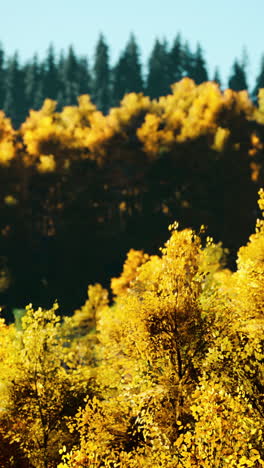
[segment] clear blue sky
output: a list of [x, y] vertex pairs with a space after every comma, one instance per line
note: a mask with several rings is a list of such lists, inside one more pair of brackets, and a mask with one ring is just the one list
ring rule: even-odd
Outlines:
[[189, 41], [191, 48], [195, 48], [198, 40], [202, 45], [210, 73], [213, 73], [215, 66], [219, 65], [224, 85], [235, 57], [241, 58], [243, 46], [247, 49], [249, 57], [248, 75], [251, 86], [259, 69], [261, 55], [264, 54], [264, 0], [223, 0], [219, 2], [212, 0], [71, 0], [11, 0], [1, 2], [0, 40], [9, 56], [17, 49], [22, 61], [31, 58], [36, 51], [42, 59], [45, 54], [49, 43], [53, 42], [56, 50], [66, 49], [72, 43], [77, 54], [88, 56], [91, 65], [99, 33], [103, 32], [110, 47], [112, 62], [116, 60], [127, 42], [130, 32], [134, 32], [141, 50], [142, 64], [146, 62], [156, 37], [161, 39], [166, 37], [170, 44], [179, 31], [183, 39]]

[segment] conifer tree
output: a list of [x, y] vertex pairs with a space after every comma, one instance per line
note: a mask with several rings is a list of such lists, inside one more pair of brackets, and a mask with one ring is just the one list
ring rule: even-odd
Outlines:
[[232, 90], [236, 91], [247, 90], [248, 88], [247, 80], [245, 63], [241, 62], [240, 62], [236, 59], [233, 64], [232, 69], [232, 71], [228, 81], [228, 85]]
[[220, 88], [221, 86], [221, 79], [219, 69], [220, 68], [216, 67], [215, 70], [214, 74], [213, 79], [212, 81], [216, 82], [219, 86]]
[[43, 91], [42, 86], [42, 72], [41, 67], [39, 63], [38, 56], [35, 54], [32, 61], [28, 62], [24, 67], [25, 79], [25, 94], [27, 109], [39, 109], [41, 106], [44, 99]]
[[191, 50], [188, 42], [186, 41], [183, 46], [182, 52], [183, 56], [183, 60], [182, 58], [183, 64], [183, 72], [184, 76], [191, 78], [193, 77], [194, 61], [194, 56]]
[[127, 83], [128, 92], [134, 92], [138, 93], [143, 91], [143, 82], [141, 66], [140, 59], [140, 55], [139, 48], [136, 41], [135, 37], [132, 33], [126, 47], [124, 53], [126, 59], [127, 71], [128, 85]]
[[169, 66], [170, 59], [166, 41], [161, 42], [157, 39], [155, 43], [149, 59], [148, 67], [147, 86], [146, 84], [147, 94], [152, 98], [157, 98], [160, 96], [168, 94], [170, 91]]
[[76, 101], [79, 94], [79, 87], [80, 89], [79, 82], [80, 77], [79, 74], [79, 64], [72, 45], [68, 49], [68, 54], [64, 62], [64, 66], [63, 66], [61, 75], [62, 81], [62, 85], [64, 93], [64, 105], [72, 105], [76, 104]]
[[4, 50], [1, 44], [0, 45], [0, 109], [2, 109], [4, 104], [5, 88], [5, 55]]
[[109, 53], [109, 49], [107, 44], [103, 35], [101, 34], [97, 43], [96, 48], [93, 69], [92, 93], [92, 97], [98, 109], [105, 113], [109, 110], [110, 104], [110, 76]]
[[58, 74], [57, 73], [58, 92], [56, 97], [57, 105], [58, 110], [62, 110], [62, 106], [63, 107], [65, 102], [64, 95], [64, 89], [62, 84], [63, 82], [63, 72], [65, 65], [66, 57], [65, 59], [64, 51], [61, 51], [59, 57], [57, 66]]
[[113, 100], [116, 105], [122, 99], [124, 95], [130, 92], [134, 92], [138, 93], [143, 91], [143, 82], [140, 59], [139, 58], [139, 49], [135, 38], [133, 34], [131, 34], [130, 38], [115, 67], [113, 71], [113, 86], [112, 90]]
[[203, 52], [200, 44], [198, 43], [196, 51], [194, 55], [193, 56], [193, 67], [192, 74], [191, 78], [197, 83], [195, 84], [200, 84], [206, 81], [208, 81], [208, 75], [206, 67], [206, 64], [203, 56]]
[[8, 116], [12, 119], [15, 127], [17, 127], [21, 124], [25, 117], [26, 113], [26, 104], [24, 88], [24, 74], [22, 69], [20, 66], [17, 51], [8, 61], [6, 72], [5, 87], [4, 110]]
[[181, 80], [183, 76], [183, 57], [182, 42], [180, 34], [178, 34], [175, 39], [169, 53], [169, 78], [170, 84], [177, 82]]
[[85, 94], [90, 94], [91, 92], [91, 76], [90, 72], [88, 59], [86, 57], [82, 57], [79, 59], [78, 68], [78, 77], [79, 93], [80, 95]]
[[259, 89], [264, 88], [264, 53], [261, 58], [260, 70], [258, 75], [256, 79], [256, 83], [254, 89], [252, 93], [253, 99], [255, 102], [257, 99]]
[[47, 56], [44, 62], [44, 75], [43, 80], [44, 82], [43, 91], [45, 98], [55, 99], [56, 101], [58, 95], [59, 89], [59, 84], [58, 67], [56, 59], [55, 52], [53, 45], [51, 44], [48, 49]]

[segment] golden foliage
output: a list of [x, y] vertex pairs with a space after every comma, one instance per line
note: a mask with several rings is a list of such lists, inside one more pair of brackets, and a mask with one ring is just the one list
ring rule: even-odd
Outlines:
[[[104, 116], [91, 101], [89, 95], [79, 96], [77, 106], [65, 106], [61, 112], [56, 112], [56, 102], [46, 98], [42, 108], [38, 111], [31, 110], [29, 116], [21, 127], [19, 133], [25, 148], [22, 158], [26, 165], [34, 165], [42, 172], [46, 172], [69, 168], [72, 161], [90, 158], [101, 164], [112, 158], [121, 151], [120, 144], [125, 145], [137, 141], [149, 158], [156, 158], [160, 152], [171, 151], [177, 145], [203, 138], [210, 149], [220, 152], [224, 151], [233, 137], [233, 133], [239, 119], [245, 123], [249, 120], [261, 120], [261, 110], [256, 110], [245, 91], [235, 92], [229, 89], [221, 92], [216, 82], [208, 82], [197, 86], [194, 81], [186, 77], [179, 82], [172, 85], [172, 93], [157, 100], [152, 101], [141, 93], [126, 94], [118, 107], [110, 109], [109, 114]], [[1, 127], [0, 135], [3, 157], [6, 161], [14, 157], [15, 151], [12, 141], [13, 131], [8, 120], [3, 118], [5, 129], [10, 132], [11, 137], [1, 138]], [[251, 156], [255, 156], [261, 151], [262, 145], [260, 140], [257, 144], [255, 132], [250, 130], [252, 136], [248, 151]]]
[[209, 142], [214, 141], [212, 147], [217, 150], [222, 150], [224, 143], [229, 137], [229, 130], [219, 127], [219, 117], [222, 112], [226, 110], [233, 114], [241, 112], [249, 114], [251, 109], [249, 99], [244, 95], [238, 93], [234, 94], [228, 90], [222, 94], [217, 84], [213, 82], [204, 83], [198, 86], [189, 78], [185, 78], [179, 82], [172, 85], [172, 94], [159, 99], [154, 106], [154, 112], [147, 114], [143, 126], [137, 130], [137, 135], [143, 144], [146, 152], [155, 155], [161, 146], [171, 150], [173, 144], [179, 143], [204, 136], [207, 136]]
[[[177, 224], [170, 225], [171, 237], [162, 249], [160, 256], [151, 256], [140, 265], [143, 254], [131, 250], [119, 280], [115, 304], [101, 309], [97, 323], [98, 342], [97, 353], [100, 364], [97, 380], [100, 398], [88, 399], [85, 409], [79, 411], [71, 427], [80, 433], [79, 445], [64, 454], [60, 467], [71, 468], [106, 466], [135, 467], [177, 467], [195, 468], [264, 466], [263, 439], [263, 396], [264, 380], [263, 357], [263, 273], [262, 264], [263, 222], [258, 221], [256, 234], [251, 237], [248, 245], [239, 250], [237, 273], [225, 269], [225, 251], [220, 244], [214, 244], [209, 236], [204, 248], [200, 239], [192, 230], [177, 231]], [[264, 194], [260, 191], [260, 207], [264, 208]], [[252, 301], [252, 285], [254, 290]]]
[[5, 166], [9, 164], [14, 157], [16, 152], [15, 137], [15, 132], [12, 127], [10, 119], [5, 116], [3, 111], [0, 111], [0, 164]]
[[62, 335], [60, 319], [55, 313], [57, 306], [56, 303], [53, 308], [47, 311], [40, 309], [34, 310], [31, 305], [27, 307], [26, 313], [22, 320], [22, 331], [16, 330], [13, 325], [8, 327], [1, 321], [0, 389], [1, 397], [1, 409], [0, 413], [1, 435], [12, 443], [18, 443], [28, 460], [31, 466], [38, 468], [50, 466], [54, 468], [58, 455], [59, 445], [62, 440], [69, 442], [69, 433], [66, 429], [66, 416], [71, 413], [71, 409], [79, 398], [86, 393], [89, 380], [87, 372], [82, 375], [81, 368], [76, 365], [76, 360]]
[[113, 294], [117, 296], [123, 293], [126, 293], [128, 288], [129, 288], [132, 281], [136, 279], [137, 272], [138, 268], [148, 260], [149, 260], [149, 256], [142, 251], [139, 251], [132, 249], [127, 253], [127, 258], [124, 264], [123, 271], [120, 277], [111, 279], [111, 287]]
[[[264, 466], [263, 437], [264, 342], [263, 337], [264, 283], [264, 221], [258, 219], [255, 232], [238, 252], [237, 271], [233, 273], [225, 268], [225, 249], [208, 237], [204, 245], [199, 235], [191, 229], [178, 230], [176, 222], [170, 226], [170, 237], [158, 255], [147, 255], [142, 251], [130, 250], [119, 278], [112, 278], [111, 285], [114, 301], [109, 303], [107, 291], [100, 285], [88, 286], [88, 300], [74, 315], [61, 321], [56, 314], [57, 305], [48, 310], [27, 308], [21, 331], [0, 319], [0, 436], [11, 444], [19, 444], [30, 466], [70, 468], [99, 467], [199, 468], [256, 467]], [[236, 125], [253, 117], [254, 110], [245, 92], [221, 91], [214, 82], [196, 86], [192, 80], [186, 78], [172, 87], [172, 94], [156, 101], [135, 93], [125, 96], [119, 108], [112, 109], [107, 117], [98, 112], [88, 96], [80, 96], [77, 106], [69, 106], [57, 113], [55, 101], [46, 100], [41, 111], [32, 111], [19, 132], [26, 149], [21, 154], [25, 164], [35, 166], [39, 172], [51, 172], [70, 167], [72, 160], [91, 158], [101, 163], [113, 157], [114, 144], [126, 144], [136, 136], [151, 159], [163, 151], [173, 150], [174, 146], [204, 137], [210, 149], [221, 153], [229, 144], [236, 150], [238, 143], [234, 135]], [[14, 132], [3, 114], [0, 119], [0, 146], [3, 142], [3, 165], [15, 158]], [[253, 130], [248, 137], [252, 160], [262, 149], [261, 139]], [[264, 212], [264, 192], [260, 191], [259, 207]], [[10, 196], [5, 195], [5, 204], [14, 204]], [[126, 209], [126, 201], [118, 205], [121, 211]]]

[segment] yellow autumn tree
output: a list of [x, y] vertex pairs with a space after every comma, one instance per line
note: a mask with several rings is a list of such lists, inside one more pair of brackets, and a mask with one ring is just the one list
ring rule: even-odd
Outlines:
[[[204, 345], [203, 336], [203, 323], [199, 301], [202, 275], [199, 274], [199, 261], [201, 254], [201, 245], [199, 237], [191, 230], [178, 231], [176, 225], [171, 225], [171, 237], [162, 250], [162, 256], [152, 256], [136, 269], [136, 275], [126, 291], [121, 289], [114, 305], [97, 312], [98, 354], [101, 369], [97, 374], [97, 383], [101, 398], [88, 400], [86, 408], [78, 413], [76, 421], [72, 426], [80, 432], [80, 448], [63, 457], [70, 459], [69, 466], [92, 466], [123, 461], [121, 466], [135, 466], [133, 460], [148, 460], [147, 454], [150, 450], [149, 466], [166, 452], [164, 463], [172, 457], [170, 451], [178, 434], [177, 421], [182, 420], [188, 427], [190, 408], [189, 396], [198, 378], [200, 361], [203, 354]], [[124, 274], [129, 265], [127, 260], [124, 269]], [[165, 444], [166, 448], [165, 452], [161, 448]]]
[[[248, 245], [239, 250], [237, 272], [233, 273], [225, 268], [225, 250], [208, 236], [204, 248], [199, 237], [191, 230], [178, 231], [176, 225], [171, 226], [171, 237], [161, 250], [161, 256], [150, 256], [144, 264], [134, 269], [133, 278], [128, 288], [121, 288], [112, 306], [101, 309], [95, 314], [98, 343], [97, 352], [99, 367], [96, 379], [97, 396], [87, 399], [86, 407], [80, 410], [70, 424], [70, 430], [79, 432], [79, 444], [68, 452], [66, 447], [61, 450], [62, 462], [59, 467], [72, 468], [110, 466], [129, 468], [140, 466], [148, 467], [195, 468], [264, 467], [263, 438], [263, 417], [264, 359], [262, 314], [263, 278], [261, 254], [263, 239], [263, 222], [258, 221], [256, 233], [251, 237]], [[264, 193], [260, 192], [260, 206], [263, 207]]]
[[0, 357], [0, 385], [1, 401], [0, 424], [2, 437], [8, 440], [10, 444], [18, 444], [28, 462], [28, 466], [39, 468], [55, 467], [61, 442], [71, 440], [66, 424], [67, 417], [74, 413], [88, 390], [90, 375], [86, 367], [78, 365], [76, 357], [63, 336], [61, 329], [60, 318], [55, 314], [57, 307], [56, 303], [51, 310], [33, 309], [31, 305], [27, 307], [26, 313], [22, 320], [22, 331], [17, 330], [12, 326], [1, 328], [1, 335], [2, 351]]
[[[263, 332], [264, 328], [263, 313], [263, 243], [264, 239], [263, 220], [257, 220], [256, 231], [250, 238], [248, 244], [238, 250], [237, 271], [233, 273], [226, 271], [216, 272], [210, 286], [201, 296], [204, 312], [208, 317], [207, 321], [210, 326], [205, 336], [210, 345], [201, 366], [199, 383], [192, 395], [193, 401], [191, 409], [195, 422], [194, 430], [181, 435], [176, 443], [179, 448], [187, 447], [183, 460], [184, 466], [225, 467], [259, 467], [264, 466], [263, 437], [263, 425], [264, 407], [263, 403], [264, 373], [263, 361], [264, 355], [264, 347]], [[259, 201], [260, 209], [264, 209], [262, 189]]]

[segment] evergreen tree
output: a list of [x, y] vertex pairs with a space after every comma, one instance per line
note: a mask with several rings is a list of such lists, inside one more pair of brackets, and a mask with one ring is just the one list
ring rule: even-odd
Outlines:
[[139, 49], [135, 38], [132, 33], [125, 49], [121, 55], [116, 66], [113, 71], [112, 93], [114, 104], [118, 104], [125, 94], [131, 92], [137, 92], [135, 93], [143, 92], [143, 81], [142, 74], [141, 65], [139, 57]]
[[143, 92], [143, 82], [141, 66], [140, 59], [140, 55], [139, 48], [136, 41], [135, 37], [132, 33], [125, 49], [124, 54], [126, 60], [127, 70], [127, 86], [128, 92], [137, 92], [135, 93]]
[[184, 73], [183, 68], [183, 54], [182, 43], [180, 34], [178, 34], [175, 39], [173, 43], [172, 47], [169, 53], [169, 80], [170, 84], [180, 81], [182, 78]]
[[5, 95], [3, 108], [7, 116], [11, 118], [15, 127], [18, 128], [20, 124], [24, 121], [27, 111], [26, 101], [24, 87], [24, 73], [20, 66], [17, 52], [8, 60], [6, 72], [5, 87]]
[[39, 63], [37, 55], [34, 55], [33, 60], [28, 63], [24, 68], [25, 84], [25, 92], [26, 104], [28, 109], [39, 109], [41, 106], [45, 97], [43, 94], [42, 83], [42, 72], [41, 67]]
[[78, 68], [78, 77], [79, 93], [80, 95], [85, 94], [91, 94], [91, 84], [92, 86], [91, 80], [91, 76], [89, 67], [89, 63], [86, 57], [82, 57], [79, 59]]
[[58, 78], [58, 92], [56, 98], [57, 104], [57, 108], [60, 112], [65, 103], [65, 91], [63, 87], [63, 72], [65, 65], [65, 60], [66, 62], [65, 56], [63, 51], [60, 52], [57, 68], [58, 70], [57, 80]]
[[256, 102], [257, 101], [258, 93], [259, 89], [264, 88], [264, 53], [261, 58], [260, 70], [258, 75], [256, 79], [256, 83], [252, 93], [253, 100]]
[[194, 63], [194, 56], [191, 50], [188, 42], [186, 41], [182, 49], [182, 55], [183, 71], [183, 75], [188, 77], [191, 78], [193, 77]]
[[236, 59], [233, 64], [231, 75], [228, 81], [228, 87], [235, 91], [247, 90], [248, 88], [246, 73], [246, 64], [242, 61], [240, 62]]
[[106, 43], [103, 35], [101, 34], [97, 43], [96, 48], [94, 61], [93, 72], [92, 93], [92, 97], [98, 109], [105, 113], [108, 111], [111, 104], [110, 101], [110, 74], [109, 55], [109, 51], [107, 43]]
[[112, 104], [113, 106], [117, 106], [127, 91], [127, 83], [126, 81], [127, 77], [127, 73], [126, 62], [124, 54], [121, 54], [117, 63], [112, 70], [111, 77], [112, 90], [111, 97]]
[[64, 105], [75, 105], [77, 98], [79, 94], [80, 86], [80, 73], [78, 60], [76, 56], [74, 51], [73, 46], [69, 46], [68, 54], [62, 68], [61, 79], [62, 77], [62, 86], [64, 93]]
[[0, 45], [0, 109], [2, 109], [4, 104], [5, 88], [5, 56], [3, 48], [1, 44]]
[[221, 86], [221, 80], [220, 73], [218, 67], [216, 67], [214, 74], [213, 79], [212, 81], [216, 82], [219, 86], [220, 88]]
[[206, 81], [208, 81], [208, 75], [206, 67], [206, 64], [203, 56], [203, 52], [200, 44], [198, 43], [197, 47], [196, 52], [193, 56], [193, 65], [192, 76], [189, 76], [197, 83], [195, 84], [200, 84]]
[[60, 86], [58, 72], [58, 66], [56, 60], [54, 48], [52, 44], [51, 44], [48, 49], [46, 58], [44, 62], [44, 66], [43, 87], [43, 91], [45, 98], [55, 99], [56, 101], [58, 95]]
[[148, 66], [147, 87], [146, 85], [147, 94], [152, 98], [157, 98], [160, 96], [168, 94], [170, 91], [170, 86], [169, 69], [170, 57], [167, 49], [167, 45], [166, 41], [161, 42], [157, 39], [149, 59]]

